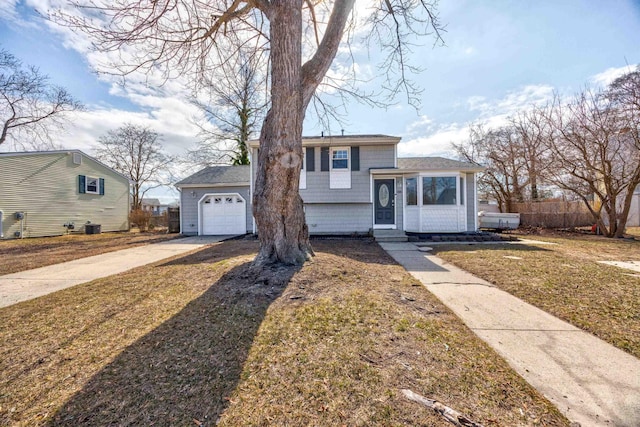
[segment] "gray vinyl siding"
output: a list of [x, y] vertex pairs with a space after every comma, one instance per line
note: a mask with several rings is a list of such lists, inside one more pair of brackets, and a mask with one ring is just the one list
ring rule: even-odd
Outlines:
[[354, 204], [305, 204], [305, 215], [310, 234], [335, 234], [368, 233], [372, 226], [372, 204], [368, 203]]
[[[88, 222], [100, 225], [103, 232], [128, 230], [129, 194], [129, 181], [124, 177], [83, 154], [81, 165], [73, 164], [73, 151], [67, 152], [37, 153], [28, 155], [0, 156], [0, 209], [3, 213], [2, 218], [2, 232], [5, 238], [15, 238], [15, 233], [21, 230], [21, 221], [15, 218], [15, 212], [24, 212], [23, 237], [36, 237], [62, 235], [67, 232], [63, 224], [72, 221], [75, 225], [75, 232], [84, 232], [84, 225]], [[79, 193], [78, 182], [79, 175], [104, 178], [105, 195]]]
[[[314, 157], [315, 167], [313, 172], [306, 172], [306, 189], [300, 189], [300, 195], [305, 203], [370, 203], [370, 179], [369, 168], [392, 168], [395, 164], [395, 145], [372, 146], [359, 145], [360, 171], [351, 171], [351, 189], [329, 189], [329, 171], [321, 171], [321, 160], [320, 147], [314, 147], [315, 153]], [[257, 165], [258, 151], [255, 147], [252, 151], [252, 174], [254, 181], [257, 174]]]
[[477, 208], [476, 203], [477, 203], [475, 191], [475, 173], [465, 173], [465, 184], [466, 188], [465, 195], [465, 199], [467, 214], [467, 231], [476, 231], [476, 225], [475, 223], [477, 215]]
[[300, 189], [300, 195], [305, 203], [370, 203], [370, 168], [394, 168], [394, 161], [395, 149], [394, 145], [386, 145], [382, 146], [360, 146], [360, 171], [351, 171], [351, 189], [329, 189], [329, 171], [320, 171], [320, 147], [315, 147], [315, 172], [306, 172], [306, 189]]
[[181, 189], [181, 216], [182, 220], [181, 229], [181, 233], [185, 235], [198, 235], [198, 203], [205, 194], [228, 193], [237, 193], [246, 200], [246, 212], [245, 216], [246, 220], [246, 228], [247, 232], [252, 232], [253, 228], [252, 215], [252, 201], [250, 195], [250, 187], [246, 186], [204, 187], [187, 187]]

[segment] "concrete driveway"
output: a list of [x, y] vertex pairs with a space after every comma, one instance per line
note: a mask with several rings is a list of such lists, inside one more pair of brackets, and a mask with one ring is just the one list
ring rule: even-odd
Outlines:
[[178, 239], [111, 252], [44, 267], [6, 275], [0, 277], [0, 307], [4, 307], [70, 287], [104, 277], [121, 273], [131, 269], [195, 250], [208, 245], [233, 237], [234, 236], [199, 236]]

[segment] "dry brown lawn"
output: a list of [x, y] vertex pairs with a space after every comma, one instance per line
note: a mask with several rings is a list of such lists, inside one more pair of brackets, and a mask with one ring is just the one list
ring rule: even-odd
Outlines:
[[529, 235], [520, 237], [555, 243], [554, 245], [459, 245], [435, 246], [434, 251], [438, 256], [478, 276], [495, 284], [502, 289], [578, 327], [588, 331], [635, 356], [640, 358], [640, 279], [633, 271], [601, 264], [596, 261], [640, 261], [640, 241], [631, 239], [609, 239], [598, 236], [556, 232], [533, 236]]
[[318, 256], [301, 268], [278, 268], [257, 272], [248, 268], [258, 244], [250, 239], [218, 243], [192, 254], [140, 268], [0, 309], [0, 425], [91, 425], [234, 426], [449, 426], [438, 416], [403, 398], [398, 389], [405, 388], [441, 401], [487, 426], [553, 425], [566, 426], [570, 423], [423, 287], [412, 278], [373, 242], [353, 240], [313, 242]]
[[82, 234], [73, 234], [62, 236], [4, 240], [0, 240], [0, 275], [8, 274], [27, 270], [109, 252], [181, 237], [179, 234], [125, 232], [88, 235]]

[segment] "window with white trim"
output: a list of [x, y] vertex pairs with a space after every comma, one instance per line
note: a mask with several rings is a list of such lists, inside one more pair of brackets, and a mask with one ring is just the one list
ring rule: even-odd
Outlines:
[[457, 205], [457, 198], [456, 177], [450, 176], [446, 176], [442, 177], [422, 177], [423, 193], [423, 205]]
[[299, 189], [306, 189], [306, 150], [303, 150], [302, 162], [300, 174], [299, 179]]
[[99, 194], [99, 178], [91, 177], [87, 176], [85, 182], [85, 189], [86, 193], [91, 194]]
[[351, 189], [351, 170], [350, 147], [333, 147], [330, 151], [330, 166], [329, 189]]
[[417, 178], [406, 178], [406, 206], [417, 206]]
[[349, 152], [348, 148], [333, 148], [332, 151], [332, 169], [339, 170], [343, 169], [348, 170], [349, 166]]

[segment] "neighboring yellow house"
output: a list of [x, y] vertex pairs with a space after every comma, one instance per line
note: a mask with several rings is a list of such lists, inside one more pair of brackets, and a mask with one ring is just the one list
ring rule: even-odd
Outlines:
[[78, 150], [7, 153], [0, 153], [0, 239], [62, 235], [71, 232], [95, 232], [100, 224], [100, 231], [125, 231], [130, 228], [128, 223], [130, 183], [128, 178]]

